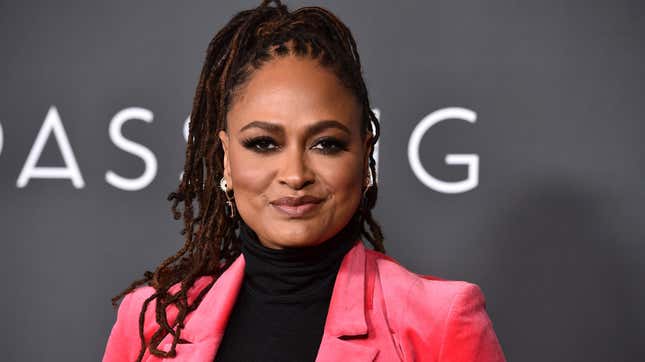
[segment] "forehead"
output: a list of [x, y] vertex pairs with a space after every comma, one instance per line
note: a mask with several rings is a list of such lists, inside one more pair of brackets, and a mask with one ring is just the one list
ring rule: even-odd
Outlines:
[[282, 124], [288, 127], [304, 126], [321, 119], [334, 119], [345, 124], [351, 129], [358, 129], [360, 125], [360, 107], [356, 98], [350, 90], [346, 88], [332, 71], [320, 65], [317, 60], [293, 56], [287, 56], [282, 58], [278, 57], [264, 64], [261, 68], [254, 71], [245, 85], [241, 87], [234, 97], [228, 115], [228, 125], [231, 130], [237, 131], [246, 124], [255, 120], [269, 121]]

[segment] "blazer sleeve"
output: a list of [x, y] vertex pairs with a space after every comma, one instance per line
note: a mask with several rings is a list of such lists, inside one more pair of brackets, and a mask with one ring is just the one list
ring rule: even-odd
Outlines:
[[461, 289], [452, 300], [445, 323], [444, 333], [440, 345], [438, 361], [443, 362], [472, 362], [476, 361], [487, 362], [502, 362], [506, 360], [490, 319], [485, 308], [485, 298], [479, 286], [471, 283], [464, 283]]
[[116, 321], [111, 330], [106, 346], [102, 361], [105, 362], [128, 362], [135, 361], [138, 355], [140, 349], [139, 336], [138, 332], [139, 330], [138, 324], [140, 308], [137, 308], [137, 303], [133, 303], [133, 293], [129, 293], [124, 298], [120, 304], [118, 309]]

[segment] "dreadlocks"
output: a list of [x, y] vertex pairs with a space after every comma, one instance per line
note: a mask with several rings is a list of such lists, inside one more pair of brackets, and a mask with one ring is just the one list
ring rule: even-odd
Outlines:
[[[143, 278], [135, 281], [112, 300], [113, 306], [124, 296], [145, 283], [156, 291], [144, 301], [139, 320], [139, 332], [141, 348], [137, 361], [141, 360], [146, 350], [158, 357], [175, 357], [177, 343], [186, 342], [180, 338], [186, 316], [196, 308], [218, 278], [233, 262], [240, 253], [239, 241], [235, 233], [239, 223], [239, 216], [229, 218], [224, 211], [225, 195], [218, 190], [218, 181], [223, 175], [223, 149], [217, 136], [218, 130], [227, 130], [226, 115], [232, 99], [253, 72], [272, 59], [290, 54], [315, 59], [334, 72], [340, 81], [354, 93], [362, 108], [361, 137], [372, 136], [369, 146], [369, 167], [375, 181], [376, 173], [373, 146], [379, 138], [379, 122], [370, 108], [366, 86], [364, 82], [357, 47], [349, 29], [332, 13], [320, 7], [304, 7], [291, 12], [278, 0], [264, 0], [257, 8], [239, 12], [218, 32], [210, 42], [195, 94], [191, 113], [183, 176], [177, 190], [168, 195], [174, 219], [183, 218], [184, 227], [181, 232], [185, 239], [184, 245], [174, 255], [167, 258], [152, 272], [146, 271]], [[375, 182], [366, 192], [366, 199], [351, 221], [360, 223], [361, 233], [377, 251], [384, 252], [382, 229], [370, 214], [377, 198], [377, 186]], [[156, 300], [156, 321], [159, 326], [147, 344], [144, 337], [143, 325], [145, 312], [152, 300]], [[198, 278], [207, 275], [214, 278], [189, 304], [188, 291]], [[173, 324], [168, 322], [165, 308], [173, 304], [179, 311]], [[174, 338], [169, 351], [158, 350], [159, 344], [170, 333]], [[168, 291], [174, 284], [180, 287], [176, 294]]]

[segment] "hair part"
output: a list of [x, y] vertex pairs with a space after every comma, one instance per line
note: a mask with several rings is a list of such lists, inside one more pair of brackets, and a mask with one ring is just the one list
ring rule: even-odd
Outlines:
[[[183, 219], [184, 226], [180, 233], [184, 238], [184, 244], [175, 254], [167, 258], [152, 272], [146, 271], [143, 278], [132, 282], [130, 286], [112, 299], [113, 306], [125, 295], [145, 283], [156, 290], [143, 304], [139, 320], [139, 332], [141, 347], [137, 361], [141, 361], [147, 349], [154, 356], [169, 358], [176, 355], [176, 345], [185, 341], [180, 338], [186, 316], [196, 308], [218, 278], [240, 254], [240, 242], [235, 233], [239, 223], [239, 214], [231, 220], [224, 211], [225, 194], [219, 190], [219, 181], [223, 175], [223, 149], [217, 133], [227, 128], [226, 116], [231, 103], [254, 71], [270, 60], [290, 55], [315, 59], [332, 71], [345, 86], [352, 91], [362, 109], [361, 137], [371, 134], [368, 163], [374, 182], [366, 191], [366, 198], [350, 222], [359, 222], [361, 233], [376, 251], [385, 252], [381, 227], [374, 219], [371, 212], [377, 200], [378, 190], [373, 152], [380, 133], [380, 125], [370, 105], [355, 41], [350, 31], [334, 14], [320, 7], [304, 7], [291, 12], [278, 0], [265, 0], [256, 8], [239, 12], [216, 34], [209, 44], [195, 93], [190, 119], [183, 176], [177, 190], [168, 195], [174, 220]], [[156, 303], [155, 318], [159, 327], [146, 342], [143, 329], [146, 310], [152, 301]], [[200, 276], [212, 276], [213, 280], [189, 304], [188, 291]], [[171, 326], [166, 315], [166, 307], [173, 305], [178, 309], [177, 317]], [[169, 351], [159, 350], [159, 343], [169, 334], [174, 337]], [[174, 294], [168, 290], [177, 284], [180, 288]]]

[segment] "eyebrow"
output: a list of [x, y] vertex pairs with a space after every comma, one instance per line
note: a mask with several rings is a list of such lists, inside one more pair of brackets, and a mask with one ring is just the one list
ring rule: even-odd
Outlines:
[[[349, 128], [340, 122], [335, 120], [321, 120], [309, 126], [305, 131], [305, 138], [309, 137], [330, 128], [335, 128], [340, 130], [350, 135], [352, 134]], [[263, 121], [252, 121], [240, 129], [240, 132], [252, 128], [259, 128], [268, 131], [268, 132], [284, 134], [284, 128], [280, 125], [274, 123]]]

